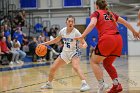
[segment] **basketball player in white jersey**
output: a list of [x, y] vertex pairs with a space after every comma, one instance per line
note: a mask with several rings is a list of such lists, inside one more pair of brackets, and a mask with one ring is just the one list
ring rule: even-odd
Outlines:
[[85, 77], [81, 70], [79, 63], [80, 62], [79, 51], [79, 47], [82, 48], [86, 48], [87, 46], [87, 45], [84, 39], [79, 42], [79, 41], [73, 39], [76, 37], [81, 36], [81, 34], [75, 27], [74, 29], [75, 19], [74, 17], [70, 15], [70, 16], [67, 17], [66, 22], [67, 27], [64, 28], [60, 30], [59, 35], [54, 39], [50, 41], [43, 43], [44, 44], [48, 45], [53, 44], [58, 42], [62, 39], [64, 43], [64, 46], [62, 51], [60, 55], [55, 61], [53, 65], [51, 66], [49, 75], [48, 80], [48, 82], [43, 86], [40, 88], [46, 88], [50, 89], [54, 88], [52, 86], [52, 81], [54, 77], [56, 71], [62, 66], [71, 62], [72, 62], [72, 66], [73, 68], [76, 72], [82, 81], [81, 80], [81, 84], [82, 82], [80, 90], [82, 92], [89, 90], [90, 88], [85, 79]]

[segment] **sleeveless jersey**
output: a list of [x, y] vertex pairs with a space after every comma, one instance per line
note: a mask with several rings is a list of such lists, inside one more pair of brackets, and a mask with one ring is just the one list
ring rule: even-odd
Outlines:
[[115, 20], [113, 22], [111, 19], [109, 15], [107, 10], [99, 10], [97, 11], [96, 11], [92, 14], [91, 14], [90, 18], [95, 17], [97, 18], [97, 22], [96, 27], [98, 31], [99, 39], [102, 35], [106, 34], [109, 35], [113, 34], [117, 34], [115, 33], [119, 31], [118, 30], [116, 22], [117, 21], [119, 16], [111, 12], [110, 12]]
[[61, 36], [64, 43], [63, 51], [79, 51], [79, 47], [78, 46], [79, 42], [76, 40], [73, 39], [76, 37], [82, 36], [81, 35], [81, 33], [75, 28], [70, 32], [72, 33], [67, 34], [67, 27], [66, 27], [62, 29], [61, 29], [59, 33], [59, 36]]

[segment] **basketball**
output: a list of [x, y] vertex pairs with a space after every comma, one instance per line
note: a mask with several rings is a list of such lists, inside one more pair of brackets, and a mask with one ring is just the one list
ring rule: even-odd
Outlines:
[[39, 56], [45, 56], [47, 52], [47, 47], [45, 45], [41, 45], [41, 44], [37, 46], [35, 50], [35, 53]]

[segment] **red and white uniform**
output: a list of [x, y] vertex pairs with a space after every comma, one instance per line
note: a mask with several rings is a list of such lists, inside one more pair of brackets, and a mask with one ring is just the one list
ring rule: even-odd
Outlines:
[[98, 33], [99, 39], [98, 44], [95, 50], [95, 54], [97, 55], [106, 56], [104, 57], [113, 56], [120, 56], [121, 54], [123, 44], [122, 42], [122, 38], [118, 31], [116, 21], [117, 21], [119, 16], [115, 14], [110, 12], [113, 15], [114, 21], [112, 21], [109, 15], [107, 10], [97, 10], [99, 11], [95, 11], [90, 17], [90, 18], [95, 17], [97, 18], [97, 22], [96, 27], [98, 31]]

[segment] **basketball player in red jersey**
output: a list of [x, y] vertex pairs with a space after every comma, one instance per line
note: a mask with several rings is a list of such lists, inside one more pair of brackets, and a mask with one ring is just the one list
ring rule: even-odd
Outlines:
[[96, 0], [96, 5], [97, 11], [96, 11], [92, 14], [91, 15], [91, 19], [90, 23], [83, 33], [80, 37], [74, 38], [77, 40], [82, 40], [96, 25], [97, 31], [98, 29], [98, 34], [99, 40], [97, 45], [95, 49], [95, 53], [92, 53], [91, 60], [91, 64], [92, 68], [97, 80], [98, 80], [99, 84], [99, 86], [98, 93], [103, 93], [108, 87], [108, 85], [104, 83], [103, 74], [102, 70], [99, 65], [101, 61], [102, 63], [103, 61], [103, 65], [106, 70], [111, 78], [113, 82], [113, 84], [112, 88], [108, 91], [106, 92], [111, 93], [117, 93], [122, 91], [122, 87], [118, 80], [118, 75], [116, 70], [114, 66], [112, 65], [114, 61], [116, 58], [117, 57], [121, 55], [122, 48], [123, 44], [121, 35], [120, 35], [118, 30], [117, 27], [117, 22], [121, 23], [122, 24], [128, 28], [133, 34], [134, 37], [138, 39], [140, 38], [140, 36], [138, 32], [136, 32], [134, 28], [125, 20], [116, 14], [112, 12], [109, 11], [107, 7], [107, 2], [104, 0]]

